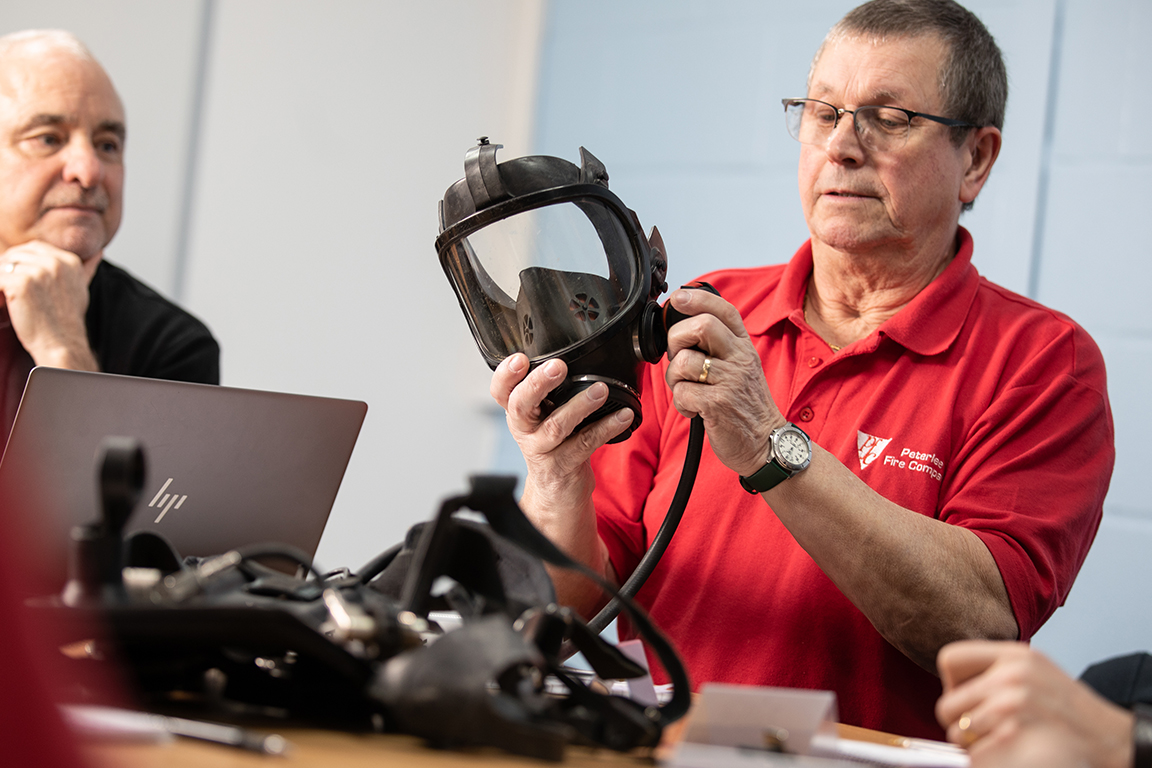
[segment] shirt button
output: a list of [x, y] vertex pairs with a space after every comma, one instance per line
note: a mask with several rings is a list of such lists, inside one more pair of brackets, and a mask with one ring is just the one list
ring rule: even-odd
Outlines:
[[808, 367], [812, 368], [816, 367], [822, 363], [822, 359], [814, 356], [807, 359], [807, 363]]
[[809, 407], [805, 407], [799, 412], [799, 417], [802, 421], [807, 422], [811, 421], [814, 416], [813, 410]]

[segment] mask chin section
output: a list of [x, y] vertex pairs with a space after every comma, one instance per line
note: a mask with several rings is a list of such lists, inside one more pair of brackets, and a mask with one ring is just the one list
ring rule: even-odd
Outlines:
[[639, 393], [636, 388], [617, 379], [594, 375], [580, 375], [568, 379], [560, 386], [553, 390], [541, 404], [542, 415], [547, 416], [558, 407], [589, 388], [596, 382], [602, 382], [608, 386], [608, 397], [602, 406], [583, 421], [573, 431], [573, 435], [601, 418], [624, 408], [631, 408], [634, 415], [631, 426], [607, 442], [616, 443], [624, 441], [640, 426], [642, 419]]

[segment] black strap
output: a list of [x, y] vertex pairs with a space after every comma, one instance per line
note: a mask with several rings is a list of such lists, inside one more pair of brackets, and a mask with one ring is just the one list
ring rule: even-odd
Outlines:
[[[620, 599], [622, 608], [636, 630], [656, 655], [673, 685], [673, 698], [658, 709], [654, 719], [665, 724], [676, 721], [687, 713], [691, 703], [690, 684], [686, 669], [671, 643], [634, 602], [589, 568], [570, 558], [534, 527], [517, 504], [514, 494], [517, 479], [512, 476], [474, 476], [469, 478], [472, 487], [470, 493], [443, 501], [438, 518], [443, 519], [463, 507], [483, 513], [494, 531], [546, 562], [578, 572], [591, 580], [612, 596]], [[405, 586], [403, 603], [419, 615], [420, 595], [426, 593], [431, 584], [419, 583], [419, 575], [413, 575], [414, 582]], [[420, 543], [422, 551], [433, 547], [432, 535], [425, 535]], [[423, 560], [418, 551], [418, 562]]]
[[751, 494], [756, 495], [771, 489], [791, 476], [774, 458], [748, 477], [740, 476], [739, 481], [744, 490]]
[[1133, 768], [1152, 768], [1152, 706], [1144, 704], [1136, 704], [1133, 708], [1135, 719], [1133, 726]]

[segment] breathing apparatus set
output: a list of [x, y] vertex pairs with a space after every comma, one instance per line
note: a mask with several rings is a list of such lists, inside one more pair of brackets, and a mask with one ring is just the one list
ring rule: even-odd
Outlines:
[[[97, 460], [101, 518], [74, 530], [70, 580], [61, 595], [30, 601], [56, 647], [73, 649], [60, 659], [78, 685], [73, 703], [91, 703], [84, 681], [103, 677], [108, 658], [115, 661], [143, 707], [172, 715], [273, 725], [280, 723], [412, 734], [442, 748], [494, 747], [542, 759], [561, 760], [568, 744], [628, 750], [658, 745], [664, 727], [682, 717], [690, 707], [690, 684], [682, 662], [669, 641], [630, 599], [622, 598], [623, 610], [673, 682], [672, 698], [655, 707], [602, 691], [563, 664], [562, 647], [580, 650], [600, 680], [639, 678], [648, 672], [586, 626], [572, 610], [560, 607], [544, 564], [577, 570], [613, 595], [613, 588], [588, 568], [571, 560], [531, 525], [514, 500], [515, 477], [472, 477], [468, 491], [445, 500], [431, 521], [412, 527], [404, 542], [385, 551], [357, 571], [319, 572], [306, 554], [279, 544], [257, 544], [207, 558], [181, 557], [162, 536], [146, 531], [123, 535], [146, 481], [144, 449], [131, 438], [106, 438]], [[461, 626], [445, 631], [435, 611], [456, 613]]]
[[[124, 537], [147, 478], [144, 448], [131, 438], [106, 437], [96, 459], [101, 518], [73, 530], [71, 577], [62, 594], [33, 601], [33, 608], [55, 628], [56, 646], [83, 644], [86, 653], [68, 658], [78, 680], [114, 658], [144, 706], [173, 714], [230, 720], [247, 719], [415, 734], [440, 747], [494, 746], [516, 753], [559, 761], [569, 743], [623, 750], [657, 746], [664, 727], [687, 714], [691, 694], [687, 672], [672, 645], [632, 599], [671, 538], [692, 488], [703, 442], [703, 423], [697, 416], [692, 425], [685, 469], [668, 515], [648, 553], [620, 591], [555, 547], [524, 515], [514, 497], [515, 477], [473, 477], [465, 493], [446, 499], [435, 516], [360, 569], [320, 572], [307, 554], [274, 543], [249, 546], [207, 558], [181, 557], [162, 536], [144, 531]], [[666, 351], [668, 327], [681, 315], [655, 301], [666, 290], [664, 246], [655, 228], [646, 238], [635, 214], [608, 190], [605, 167], [583, 148], [580, 167], [554, 157], [527, 157], [496, 164], [495, 146], [484, 140], [465, 157], [465, 178], [450, 187], [441, 202], [438, 253], [486, 361], [494, 368], [508, 355], [524, 351], [533, 367], [557, 356], [568, 364], [568, 377], [547, 399], [553, 409], [599, 381], [608, 385], [609, 399], [591, 420], [627, 406], [635, 415], [624, 439], [641, 424], [640, 372]], [[562, 662], [579, 650], [601, 680], [640, 678], [648, 671], [601, 638], [600, 632], [621, 610], [672, 681], [671, 699], [651, 707], [591, 685]], [[543, 563], [580, 572], [602, 588], [612, 601], [590, 624], [560, 605]], [[461, 626], [445, 631], [434, 612], [453, 611]]]
[[[663, 240], [655, 226], [647, 237], [636, 214], [608, 189], [608, 174], [603, 164], [582, 146], [579, 166], [552, 156], [528, 156], [497, 163], [497, 146], [483, 137], [465, 156], [465, 177], [449, 187], [440, 205], [436, 250], [485, 362], [494, 370], [510, 354], [525, 353], [531, 370], [556, 357], [567, 364], [567, 378], [540, 404], [543, 417], [599, 381], [608, 387], [607, 401], [575, 430], [625, 407], [632, 409], [633, 423], [610, 442], [626, 440], [642, 422], [640, 395], [643, 365], [657, 362], [667, 349], [667, 329], [686, 316], [657, 300], [666, 290], [667, 259]], [[619, 593], [634, 597], [655, 567], [679, 524], [696, 476], [703, 443], [704, 423], [699, 416], [692, 419], [684, 468], [668, 512], [649, 549]], [[588, 625], [595, 631], [604, 630], [621, 608], [615, 598]], [[710, 285], [699, 283], [684, 287], [715, 291]]]

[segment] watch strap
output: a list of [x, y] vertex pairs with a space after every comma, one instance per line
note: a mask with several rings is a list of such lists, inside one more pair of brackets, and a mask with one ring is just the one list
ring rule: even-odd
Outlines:
[[739, 476], [739, 482], [744, 489], [751, 494], [759, 494], [771, 489], [792, 475], [785, 469], [774, 458], [750, 476]]
[[1133, 768], [1152, 768], [1152, 707], [1146, 704], [1138, 703], [1133, 708], [1135, 716], [1132, 735], [1133, 743]]

